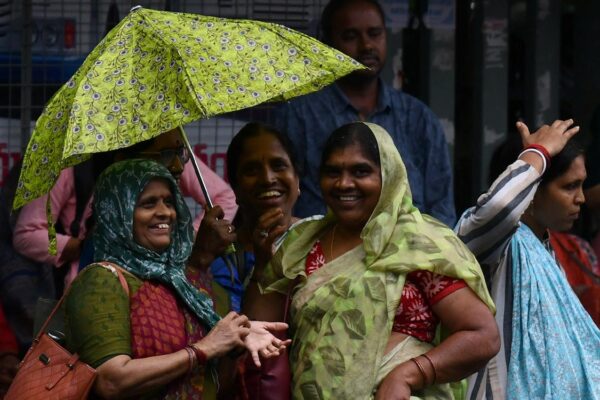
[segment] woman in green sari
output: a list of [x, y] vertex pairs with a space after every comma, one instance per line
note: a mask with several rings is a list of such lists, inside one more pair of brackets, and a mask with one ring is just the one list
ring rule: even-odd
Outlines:
[[[249, 288], [244, 311], [249, 317], [275, 321], [283, 321], [286, 294], [292, 294], [289, 319], [293, 342], [290, 354], [293, 399], [370, 399], [453, 398], [447, 383], [462, 379], [483, 366], [499, 349], [498, 331], [492, 314], [493, 308], [480, 268], [473, 256], [449, 228], [429, 216], [421, 214], [412, 204], [405, 168], [390, 136], [379, 126], [366, 123], [352, 123], [335, 130], [326, 144], [321, 165], [321, 188], [329, 210], [324, 218], [299, 224], [275, 254], [265, 269], [256, 271], [257, 284]], [[447, 337], [436, 348], [431, 344], [439, 321], [447, 331]], [[269, 255], [270, 243], [266, 237], [262, 243], [263, 260]]]
[[[173, 176], [165, 167], [151, 160], [129, 160], [114, 164], [105, 170], [96, 183], [94, 202], [96, 225], [93, 233], [96, 263], [83, 270], [73, 282], [66, 300], [67, 347], [80, 355], [80, 359], [94, 367], [98, 373], [93, 392], [103, 398], [126, 397], [172, 399], [216, 399], [218, 361], [233, 351], [248, 349], [256, 361], [259, 353], [264, 357], [276, 356], [286, 343], [275, 338], [268, 330], [283, 330], [286, 325], [250, 321], [244, 316], [233, 312], [221, 319], [214, 313], [209, 279], [205, 271], [198, 270], [187, 264], [193, 245], [192, 218]], [[116, 269], [121, 270], [126, 282], [121, 282]]]

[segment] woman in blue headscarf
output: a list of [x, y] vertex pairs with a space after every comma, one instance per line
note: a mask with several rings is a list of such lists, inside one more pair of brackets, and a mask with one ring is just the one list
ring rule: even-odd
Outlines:
[[[250, 323], [246, 317], [232, 312], [221, 320], [213, 310], [210, 286], [203, 274], [196, 271], [193, 285], [186, 276], [187, 261], [193, 246], [193, 232], [191, 215], [173, 177], [165, 167], [148, 160], [129, 160], [112, 165], [98, 179], [94, 201], [94, 212], [97, 222], [94, 233], [95, 259], [101, 261], [86, 268], [73, 283], [66, 302], [67, 346], [98, 371], [95, 393], [103, 397], [144, 395], [144, 398], [216, 398], [216, 360], [234, 350], [247, 348], [258, 361], [258, 353], [266, 357], [277, 355], [285, 343], [273, 337], [267, 330], [285, 330], [286, 324]], [[125, 285], [119, 282], [117, 269], [124, 271]]]

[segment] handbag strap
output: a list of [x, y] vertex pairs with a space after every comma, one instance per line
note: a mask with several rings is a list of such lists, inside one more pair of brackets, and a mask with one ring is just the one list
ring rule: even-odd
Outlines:
[[[123, 274], [124, 270], [120, 267], [113, 263], [102, 261], [104, 262], [95, 263], [89, 266], [99, 265], [110, 270], [117, 275], [120, 283], [129, 298], [129, 288], [126, 280]], [[53, 309], [40, 329], [34, 340], [36, 342], [38, 342], [40, 338], [44, 333], [50, 322], [56, 313], [63, 303], [71, 289], [72, 285], [72, 281], [71, 283], [59, 300]], [[86, 267], [85, 269], [80, 272], [81, 273], [90, 267]]]

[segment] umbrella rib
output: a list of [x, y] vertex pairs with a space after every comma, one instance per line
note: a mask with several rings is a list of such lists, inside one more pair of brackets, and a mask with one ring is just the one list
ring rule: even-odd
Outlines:
[[[164, 38], [160, 31], [157, 30], [152, 24], [147, 21], [146, 15], [148, 12], [145, 8], [140, 8], [134, 11], [140, 13], [141, 17], [142, 17], [149, 28], [155, 33], [154, 37], [159, 37], [162, 43], [168, 48], [172, 51], [174, 50], [179, 58], [180, 61], [183, 61], [183, 58], [177, 47], [175, 47]], [[186, 86], [188, 90], [192, 96], [194, 102], [200, 111], [200, 113], [206, 117], [209, 116], [206, 108], [201, 104], [197, 98], [196, 94], [192, 87], [190, 87], [191, 78], [187, 70], [182, 65], [182, 69], [187, 79], [185, 79]]]

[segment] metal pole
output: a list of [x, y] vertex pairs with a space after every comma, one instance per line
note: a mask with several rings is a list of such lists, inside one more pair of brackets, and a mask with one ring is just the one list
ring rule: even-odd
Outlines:
[[195, 172], [201, 187], [202, 192], [206, 200], [207, 206], [208, 209], [213, 208], [212, 202], [204, 181], [194, 152], [183, 128], [180, 128], [181, 136], [188, 151]]
[[22, 154], [24, 154], [30, 137], [31, 123], [31, 102], [32, 80], [32, 28], [33, 24], [32, 13], [32, 0], [23, 0], [22, 7], [22, 20], [23, 26], [21, 38], [21, 73], [20, 104], [20, 118], [21, 144]]
[[[191, 161], [202, 191], [206, 201], [207, 209], [213, 208], [213, 204], [201, 173], [199, 165], [196, 158], [195, 154], [187, 137], [187, 135], [182, 127], [180, 127], [181, 138], [182, 138], [190, 156]], [[223, 257], [222, 257], [230, 271], [232, 273], [231, 261], [227, 258], [226, 254], [234, 254], [236, 251], [235, 246], [232, 242], [227, 248]]]

